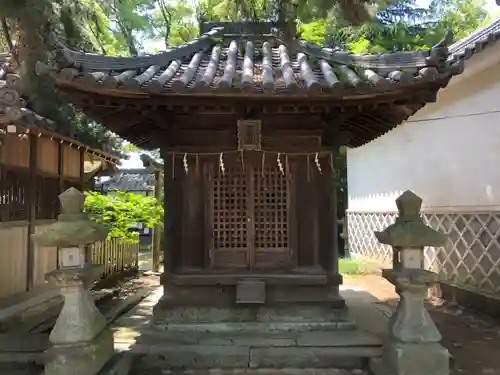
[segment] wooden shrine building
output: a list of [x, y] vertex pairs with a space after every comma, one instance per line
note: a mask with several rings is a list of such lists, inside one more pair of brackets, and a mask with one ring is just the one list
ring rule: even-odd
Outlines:
[[339, 146], [358, 147], [394, 128], [429, 102], [435, 101], [438, 91], [463, 69], [462, 62], [449, 59], [446, 39], [430, 50], [372, 55], [357, 55], [318, 46], [299, 39], [281, 36], [271, 23], [203, 23], [199, 37], [191, 42], [158, 54], [136, 57], [116, 57], [82, 53], [57, 44], [59, 59], [54, 67], [40, 64], [38, 72], [51, 75], [60, 89], [89, 116], [139, 147], [161, 149], [164, 161], [165, 213], [164, 302], [175, 305], [234, 306], [238, 303], [312, 302], [340, 308], [344, 305], [337, 290], [343, 279], [338, 272], [338, 251], [334, 160]]

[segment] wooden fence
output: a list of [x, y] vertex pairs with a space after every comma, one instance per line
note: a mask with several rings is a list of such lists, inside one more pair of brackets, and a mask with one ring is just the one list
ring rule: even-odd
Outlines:
[[138, 267], [139, 243], [127, 243], [123, 242], [118, 239], [111, 239], [106, 241], [95, 243], [92, 247], [92, 263], [103, 265], [104, 269], [101, 275], [102, 278], [136, 268]]
[[[12, 222], [8, 223], [0, 223], [0, 299], [24, 292], [30, 289], [28, 285], [28, 226], [28, 222]], [[125, 243], [117, 239], [112, 239], [91, 245], [92, 263], [105, 265], [101, 277], [106, 278], [136, 268], [138, 264], [139, 244]], [[34, 251], [33, 288], [39, 287], [45, 284], [45, 275], [58, 267], [57, 247], [42, 247], [35, 245]], [[35, 231], [52, 222], [48, 220], [37, 222]]]

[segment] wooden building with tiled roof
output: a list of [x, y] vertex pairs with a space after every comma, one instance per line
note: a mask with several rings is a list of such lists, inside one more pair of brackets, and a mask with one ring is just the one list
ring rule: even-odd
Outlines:
[[436, 101], [436, 93], [464, 68], [462, 62], [450, 60], [446, 40], [428, 50], [370, 55], [357, 55], [319, 46], [294, 38], [281, 37], [273, 23], [204, 23], [200, 37], [191, 42], [155, 55], [135, 57], [112, 57], [73, 51], [60, 44], [56, 46], [59, 58], [55, 66], [39, 65], [39, 74], [50, 74], [60, 89], [88, 115], [129, 141], [143, 148], [160, 148], [164, 159], [165, 219], [166, 236], [164, 285], [168, 293], [167, 303], [218, 306], [246, 303], [308, 302], [341, 308], [344, 303], [337, 290], [342, 279], [338, 272], [338, 247], [334, 160], [339, 146], [358, 147], [386, 133], [430, 102]]
[[45, 284], [45, 274], [57, 268], [57, 253], [55, 249], [36, 246], [30, 236], [43, 225], [55, 220], [59, 212], [58, 195], [71, 186], [82, 190], [96, 174], [106, 169], [113, 168], [119, 161], [119, 156], [105, 149], [96, 149], [73, 138], [62, 135], [56, 131], [56, 125], [53, 121], [42, 116], [30, 109], [29, 103], [23, 98], [21, 80], [12, 67], [9, 54], [4, 53], [0, 55], [0, 265], [0, 298], [7, 297]]

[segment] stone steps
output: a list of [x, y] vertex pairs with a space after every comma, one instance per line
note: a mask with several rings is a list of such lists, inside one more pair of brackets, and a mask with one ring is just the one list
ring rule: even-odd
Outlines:
[[166, 369], [208, 369], [212, 368], [233, 369], [249, 368], [253, 369], [268, 368], [332, 368], [355, 369], [366, 367], [370, 358], [381, 356], [381, 342], [377, 337], [361, 330], [337, 331], [301, 331], [235, 332], [202, 332], [158, 331], [150, 328], [135, 332], [118, 329], [115, 333], [115, 349], [119, 351], [127, 351], [137, 357], [136, 361], [143, 370]]

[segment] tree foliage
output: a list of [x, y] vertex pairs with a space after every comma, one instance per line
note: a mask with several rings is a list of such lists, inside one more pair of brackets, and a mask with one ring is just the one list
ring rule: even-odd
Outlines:
[[458, 39], [463, 37], [484, 23], [487, 15], [480, 0], [433, 0], [428, 8], [419, 7], [414, 0], [198, 0], [195, 7], [192, 0], [3, 0], [0, 12], [0, 45], [4, 51], [9, 49], [17, 61], [25, 83], [24, 92], [30, 107], [39, 113], [56, 121], [59, 125], [58, 131], [69, 136], [79, 136], [82, 141], [96, 147], [106, 142], [118, 149], [122, 148], [120, 139], [67, 103], [52, 84], [46, 78], [40, 79], [35, 73], [36, 61], [50, 62], [53, 58], [53, 35], [70, 47], [88, 52], [131, 56], [154, 52], [189, 41], [198, 34], [200, 20], [224, 21], [259, 20], [273, 20], [280, 28], [292, 21], [298, 22], [302, 38], [321, 44], [361, 53], [374, 53], [427, 48], [440, 40], [449, 27]]
[[138, 223], [147, 228], [152, 228], [161, 223], [163, 212], [163, 208], [156, 198], [129, 192], [120, 191], [110, 195], [104, 195], [97, 192], [86, 192], [86, 197], [84, 209], [89, 215], [91, 220], [108, 225], [110, 228], [109, 238], [120, 238], [130, 242], [137, 242], [137, 235], [129, 229]]

